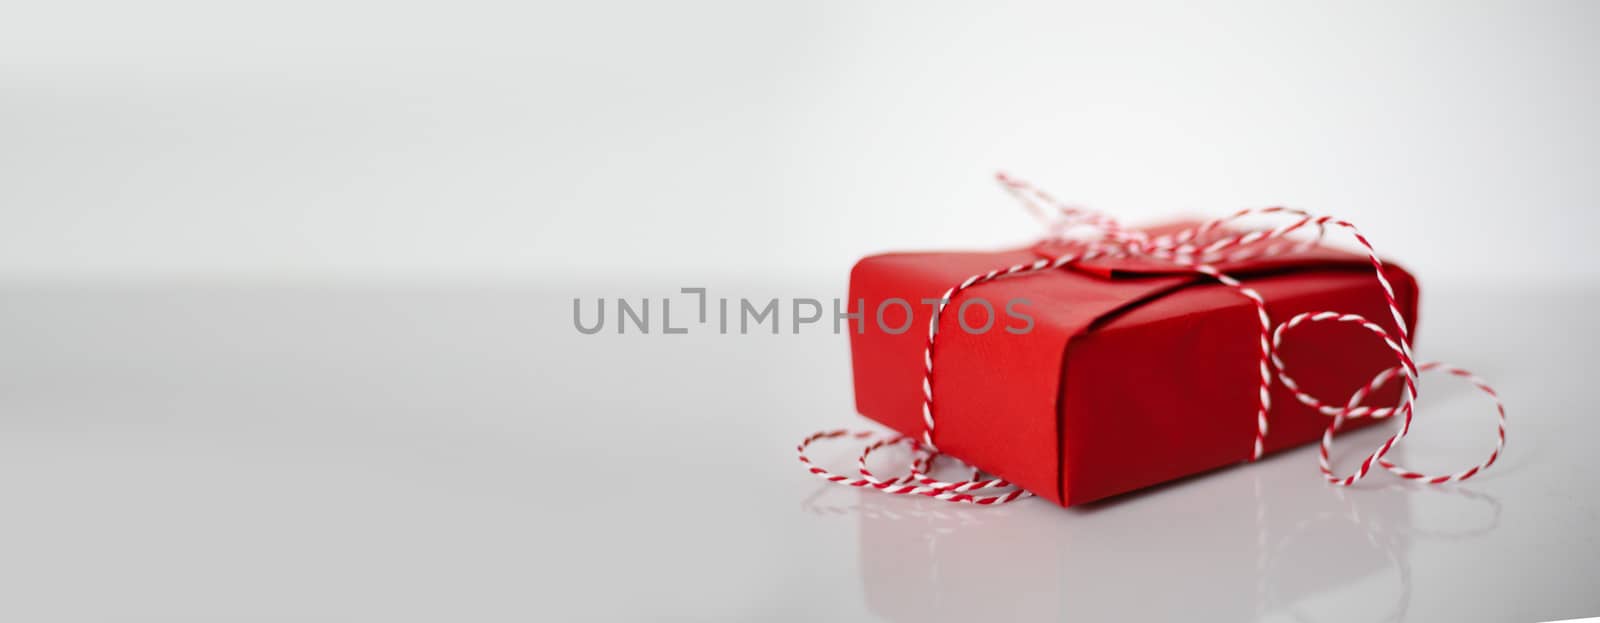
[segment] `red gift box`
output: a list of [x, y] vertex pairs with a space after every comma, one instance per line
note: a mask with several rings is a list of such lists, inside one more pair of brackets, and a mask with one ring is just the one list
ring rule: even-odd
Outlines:
[[[1064, 506], [1096, 500], [1250, 459], [1256, 434], [1260, 370], [1260, 321], [1253, 303], [1237, 291], [1183, 266], [1138, 256], [1096, 258], [1014, 278], [991, 281], [960, 292], [941, 313], [931, 386], [938, 425], [934, 440], [940, 450]], [[934, 300], [972, 275], [1064, 254], [1063, 242], [1047, 242], [1011, 251], [898, 253], [870, 256], [855, 264], [850, 281], [850, 305], [862, 313], [850, 336], [857, 411], [910, 437], [922, 435], [924, 353]], [[1330, 310], [1359, 314], [1399, 336], [1368, 257], [1310, 244], [1302, 249], [1213, 264], [1261, 294], [1274, 323], [1300, 313]], [[1362, 329], [1330, 323], [1309, 323], [1279, 352], [1303, 389], [1316, 396], [1348, 396], [1396, 361]], [[1329, 424], [1327, 417], [1298, 402], [1284, 383], [1273, 383], [1265, 453], [1316, 441]], [[1417, 304], [1416, 280], [1401, 268], [1386, 262], [1384, 268], [1409, 331], [1415, 328]], [[1400, 389], [1392, 384], [1369, 397], [1368, 404], [1394, 404]], [[1347, 421], [1346, 429], [1372, 423], [1363, 418]], [[1147, 230], [1152, 235], [1176, 231], [1176, 227]]]

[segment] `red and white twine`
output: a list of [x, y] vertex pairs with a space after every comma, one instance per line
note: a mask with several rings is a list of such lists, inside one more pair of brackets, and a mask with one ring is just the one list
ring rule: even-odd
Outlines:
[[[1436, 362], [1416, 364], [1404, 318], [1380, 259], [1370, 242], [1350, 222], [1283, 207], [1247, 209], [1171, 235], [1155, 236], [1122, 227], [1114, 218], [1084, 208], [1065, 204], [1026, 182], [1001, 173], [996, 176], [1003, 187], [1048, 225], [1048, 239], [1074, 242], [1072, 253], [975, 274], [947, 290], [934, 307], [924, 351], [923, 399], [922, 410], [924, 426], [920, 439], [904, 436], [883, 437], [867, 445], [858, 459], [859, 478], [835, 474], [813, 464], [805, 452], [814, 442], [843, 437], [865, 440], [879, 435], [869, 431], [830, 430], [813, 434], [798, 444], [798, 456], [809, 472], [831, 482], [899, 495], [918, 495], [947, 501], [983, 505], [1003, 504], [1033, 495], [1000, 478], [986, 478], [978, 468], [970, 466], [971, 479], [957, 482], [939, 481], [930, 475], [935, 460], [943, 456], [934, 444], [936, 423], [932, 388], [937, 330], [943, 310], [958, 294], [987, 282], [1051, 270], [1095, 258], [1136, 256], [1166, 261], [1193, 270], [1231, 288], [1251, 301], [1258, 314], [1260, 350], [1256, 430], [1248, 459], [1260, 459], [1269, 430], [1270, 391], [1274, 376], [1302, 403], [1331, 418], [1321, 440], [1319, 466], [1328, 483], [1346, 487], [1365, 477], [1375, 463], [1400, 477], [1432, 484], [1469, 479], [1495, 463], [1505, 444], [1505, 409], [1495, 391], [1483, 380], [1466, 371]], [[1394, 334], [1362, 316], [1329, 311], [1299, 314], [1274, 326], [1267, 313], [1265, 300], [1256, 290], [1214, 267], [1219, 263], [1294, 252], [1321, 241], [1329, 228], [1347, 230], [1367, 253], [1397, 330]], [[1429, 475], [1408, 470], [1384, 457], [1410, 432], [1420, 373], [1434, 368], [1465, 379], [1493, 400], [1497, 413], [1496, 447], [1483, 463], [1451, 475]], [[1397, 364], [1382, 371], [1350, 397], [1343, 407], [1334, 407], [1305, 392], [1288, 373], [1278, 353], [1286, 333], [1305, 323], [1333, 322], [1357, 325], [1376, 335], [1395, 356]], [[1387, 418], [1400, 415], [1401, 428], [1371, 453], [1351, 475], [1339, 476], [1333, 472], [1329, 457], [1335, 432], [1350, 418]], [[894, 445], [905, 445], [913, 456], [907, 475], [888, 479], [877, 478], [866, 465], [872, 452]], [[1263, 215], [1288, 215], [1294, 220], [1277, 228], [1235, 234], [1223, 227], [1241, 218]], [[1398, 377], [1404, 392], [1400, 406], [1375, 408], [1362, 404], [1371, 393]], [[1291, 240], [1287, 235], [1303, 230], [1316, 232], [1311, 240]]]

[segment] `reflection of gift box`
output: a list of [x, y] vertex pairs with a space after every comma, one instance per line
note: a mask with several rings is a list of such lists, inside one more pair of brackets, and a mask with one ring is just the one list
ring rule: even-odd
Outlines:
[[[932, 383], [938, 448], [1065, 506], [1086, 502], [1236, 463], [1252, 456], [1259, 387], [1260, 325], [1253, 304], [1234, 290], [1181, 267], [1151, 259], [1107, 258], [988, 283], [961, 292], [941, 316]], [[921, 435], [926, 327], [932, 313], [931, 301], [972, 275], [1065, 252], [1061, 247], [1043, 243], [1031, 248], [1004, 252], [902, 253], [865, 257], [852, 270], [849, 305], [863, 316], [850, 327], [857, 410], [907, 435]], [[1332, 311], [1360, 314], [1394, 332], [1393, 321], [1366, 257], [1321, 247], [1215, 265], [1261, 293], [1275, 323], [1302, 312]], [[1339, 403], [1395, 360], [1361, 328], [1313, 322], [1297, 329], [1280, 353], [1303, 389]], [[1281, 383], [1273, 384], [1267, 453], [1317, 440], [1329, 421], [1297, 401]], [[1415, 329], [1417, 282], [1405, 271], [1392, 265], [1385, 266], [1403, 314]], [[1392, 385], [1368, 399], [1368, 404], [1393, 404], [1400, 388]]]
[[[1094, 507], [1065, 521], [1048, 513], [918, 505], [863, 491], [859, 516], [862, 580], [866, 603], [874, 615], [896, 623], [941, 620], [1198, 620], [1245, 621], [1288, 610], [1306, 620], [1379, 620], [1406, 607], [1408, 573], [1401, 565], [1411, 544], [1402, 533], [1412, 523], [1408, 492], [1384, 492], [1342, 497], [1306, 481], [1305, 470], [1280, 464], [1213, 480], [1161, 489], [1147, 502], [1168, 510], [1204, 509], [1196, 512], [1150, 514], [1141, 498]], [[1347, 596], [1368, 586], [1359, 605], [1341, 607], [1335, 617], [1317, 600]], [[873, 513], [871, 504], [891, 511]]]

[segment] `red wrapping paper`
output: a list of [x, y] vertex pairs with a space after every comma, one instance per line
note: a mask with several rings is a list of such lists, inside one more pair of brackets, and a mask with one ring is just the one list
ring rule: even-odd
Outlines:
[[[937, 448], [1064, 506], [1084, 503], [1233, 464], [1250, 458], [1256, 423], [1260, 326], [1253, 304], [1236, 291], [1186, 269], [1154, 259], [1106, 258], [981, 285], [959, 294], [941, 317], [932, 384]], [[1027, 248], [993, 252], [891, 253], [864, 258], [851, 270], [850, 301], [865, 311], [863, 326], [850, 334], [857, 411], [908, 436], [922, 434], [923, 354], [932, 307], [920, 301], [936, 298], [971, 275], [1066, 252], [1050, 242]], [[1215, 265], [1263, 294], [1274, 323], [1299, 313], [1332, 310], [1363, 315], [1393, 332], [1395, 328], [1367, 257], [1323, 247]], [[1304, 325], [1279, 353], [1303, 388], [1337, 405], [1395, 360], [1362, 329], [1328, 324]], [[1274, 382], [1265, 451], [1271, 453], [1317, 440], [1329, 422], [1326, 417], [1297, 402], [1283, 384]], [[1415, 330], [1418, 284], [1405, 269], [1384, 263], [1406, 322]], [[987, 300], [996, 312], [993, 327], [979, 336], [957, 325], [960, 305], [973, 296]], [[1006, 302], [1027, 299], [1019, 309], [1034, 320], [1031, 330], [1018, 336], [1003, 329], [1024, 324], [1005, 315]], [[881, 327], [875, 311], [891, 297], [910, 302], [912, 329], [898, 334], [884, 331], [905, 325], [905, 306], [885, 305]], [[1393, 404], [1400, 389], [1391, 385], [1368, 399], [1369, 405]], [[983, 327], [986, 313], [976, 305], [968, 311], [968, 327]], [[1372, 422], [1365, 418], [1348, 422], [1346, 430]], [[1157, 235], [1192, 224], [1150, 229]]]

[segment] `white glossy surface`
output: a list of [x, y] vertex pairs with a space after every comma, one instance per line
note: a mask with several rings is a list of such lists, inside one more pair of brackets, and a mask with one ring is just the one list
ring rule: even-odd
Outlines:
[[[1599, 432], [1582, 365], [1598, 345], [1582, 311], [1596, 292], [1425, 291], [1420, 351], [1478, 371], [1498, 385], [1511, 409], [1510, 445], [1503, 461], [1480, 480], [1441, 490], [1416, 490], [1381, 474], [1354, 491], [1335, 491], [1320, 483], [1310, 448], [1079, 510], [1030, 501], [990, 510], [834, 488], [803, 474], [791, 455], [794, 442], [817, 427], [866, 424], [851, 409], [846, 341], [835, 335], [579, 336], [570, 323], [572, 296], [671, 296], [680, 283], [629, 286], [509, 290], [236, 288], [8, 289], [0, 293], [0, 616], [7, 620], [892, 620], [1099, 620], [1188, 616], [1216, 620], [1544, 620], [1599, 614], [1600, 494], [1591, 448]], [[1423, 385], [1425, 408], [1402, 456], [1419, 468], [1448, 468], [1476, 459], [1488, 447], [1489, 413], [1467, 388], [1436, 382]], [[1344, 464], [1380, 437], [1363, 431], [1344, 446]], [[842, 444], [817, 454], [845, 468], [854, 454]], [[836, 286], [785, 289], [783, 296], [832, 296]], [[714, 284], [713, 295], [756, 295], [759, 289]]]

